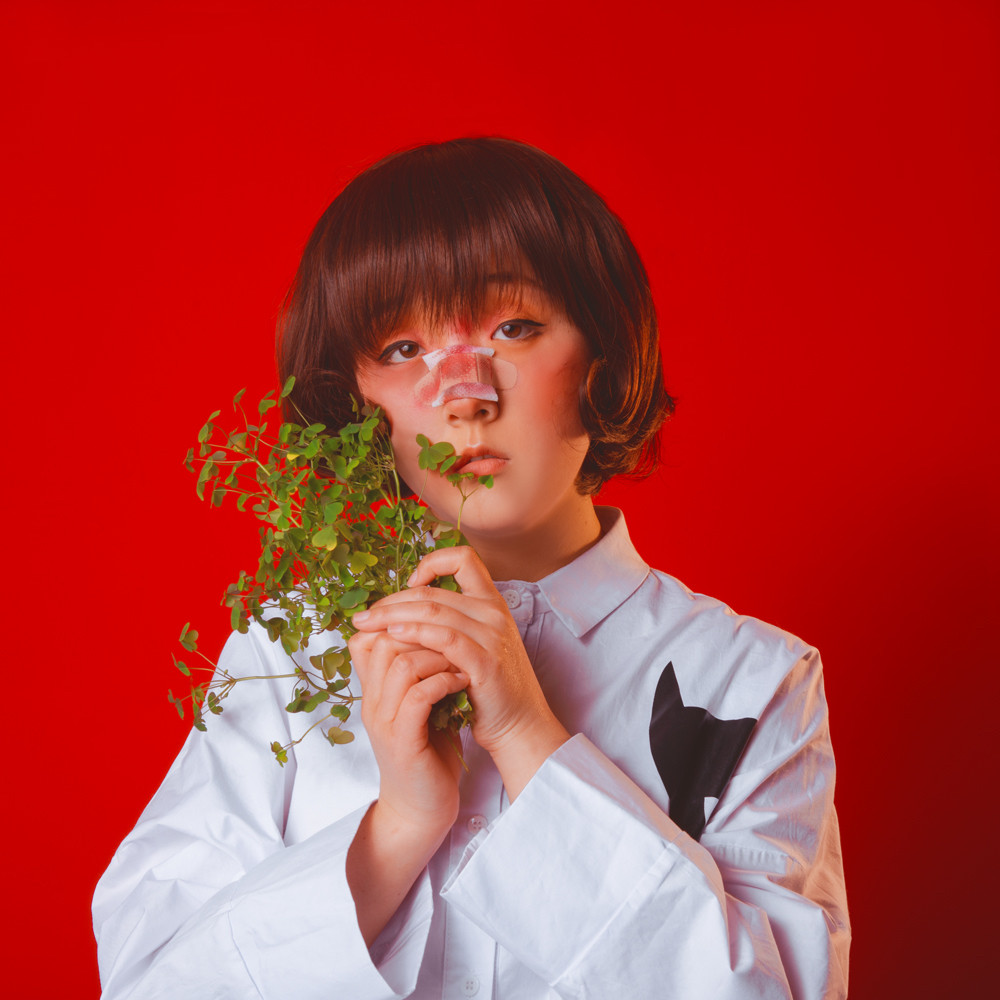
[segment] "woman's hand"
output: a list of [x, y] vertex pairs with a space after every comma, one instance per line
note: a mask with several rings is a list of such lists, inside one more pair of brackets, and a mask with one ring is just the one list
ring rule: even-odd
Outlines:
[[467, 686], [470, 678], [454, 669], [447, 659], [439, 653], [414, 644], [400, 642], [383, 631], [358, 633], [348, 643], [362, 686], [361, 715], [380, 769], [379, 811], [390, 814], [399, 825], [421, 831], [436, 847], [456, 819], [459, 804], [458, 787], [461, 760], [447, 733], [429, 731], [428, 720], [433, 705], [447, 695], [457, 693]]
[[[513, 800], [543, 761], [570, 736], [553, 714], [538, 683], [515, 624], [481, 560], [469, 546], [437, 550], [424, 557], [410, 579], [408, 589], [380, 600], [365, 614], [355, 615], [352, 623], [366, 635], [383, 632], [395, 640], [441, 655], [456, 669], [468, 675], [468, 692], [474, 708], [473, 738], [491, 754], [503, 778], [509, 798]], [[461, 594], [428, 586], [435, 578], [453, 573], [462, 590]]]
[[447, 734], [429, 731], [429, 714], [435, 702], [466, 687], [469, 681], [439, 653], [393, 639], [384, 632], [356, 634], [349, 642], [352, 659], [362, 684], [362, 717], [380, 769], [380, 796], [363, 818], [347, 855], [346, 874], [356, 906], [358, 924], [365, 941], [370, 946], [387, 923], [455, 821], [459, 806], [458, 781], [461, 761]]

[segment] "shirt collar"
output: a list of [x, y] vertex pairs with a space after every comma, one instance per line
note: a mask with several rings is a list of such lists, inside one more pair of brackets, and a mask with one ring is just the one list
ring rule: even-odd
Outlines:
[[539, 581], [537, 585], [560, 621], [576, 639], [582, 636], [615, 610], [638, 589], [650, 571], [649, 567], [636, 551], [630, 539], [623, 513], [614, 507], [596, 507], [597, 513], [603, 529], [601, 538], [572, 562]]

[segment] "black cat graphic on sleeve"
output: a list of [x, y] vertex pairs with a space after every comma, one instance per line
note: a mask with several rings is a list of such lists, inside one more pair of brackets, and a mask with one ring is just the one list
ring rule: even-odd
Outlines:
[[649, 730], [650, 747], [654, 761], [669, 798], [669, 816], [696, 841], [701, 837], [706, 821], [704, 799], [721, 797], [757, 721], [753, 718], [729, 720], [718, 719], [705, 709], [683, 704], [674, 667], [671, 661], [663, 671], [655, 691]]

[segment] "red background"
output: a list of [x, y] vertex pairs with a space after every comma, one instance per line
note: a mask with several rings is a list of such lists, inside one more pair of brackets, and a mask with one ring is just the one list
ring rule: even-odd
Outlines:
[[469, 133], [509, 134], [549, 149], [589, 180], [624, 219], [647, 263], [662, 319], [668, 379], [680, 405], [665, 440], [665, 466], [653, 480], [605, 491], [626, 509], [642, 553], [695, 588], [800, 634], [823, 649], [839, 767], [838, 798], [855, 932], [852, 998], [971, 996], [996, 977], [986, 933], [995, 863], [994, 647], [986, 634], [995, 591], [996, 439], [988, 433], [996, 375], [999, 7], [993, 2], [681, 3], [645, 4], [293, 3], [6, 3], [0, 5], [6, 402], [5, 520], [9, 531], [4, 623], [6, 672], [5, 909], [18, 928], [6, 934], [5, 993], [20, 997], [95, 997], [99, 991], [88, 909], [94, 883], [156, 786], [186, 733], [165, 698], [178, 628], [191, 618], [217, 649], [229, 616], [216, 604], [225, 585], [254, 558], [255, 529], [246, 517], [200, 505], [180, 460], [205, 416], [245, 384], [258, 395], [272, 385], [272, 323], [310, 227], [340, 186], [363, 165], [397, 146]]

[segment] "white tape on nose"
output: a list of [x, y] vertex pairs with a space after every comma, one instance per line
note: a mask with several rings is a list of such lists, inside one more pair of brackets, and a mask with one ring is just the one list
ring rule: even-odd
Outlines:
[[440, 406], [454, 399], [469, 398], [498, 402], [497, 389], [510, 389], [516, 384], [517, 370], [512, 363], [494, 357], [495, 349], [465, 345], [457, 345], [430, 352], [422, 356], [429, 370], [416, 384], [414, 391], [418, 404], [428, 406]]

